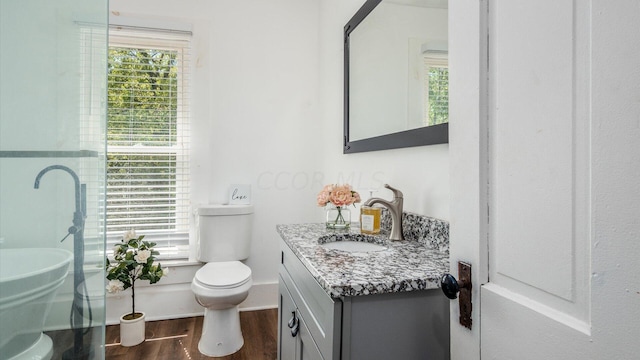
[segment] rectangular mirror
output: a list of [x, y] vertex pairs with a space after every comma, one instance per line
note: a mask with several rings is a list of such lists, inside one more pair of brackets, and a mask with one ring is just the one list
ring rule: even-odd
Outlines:
[[349, 153], [448, 143], [448, 6], [447, 0], [368, 0], [344, 27], [344, 153]]

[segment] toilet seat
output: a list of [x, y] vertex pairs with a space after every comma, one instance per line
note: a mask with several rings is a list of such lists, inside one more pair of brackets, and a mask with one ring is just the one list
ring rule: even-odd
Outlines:
[[225, 262], [214, 262], [205, 264], [202, 268], [197, 271], [193, 280], [205, 288], [214, 289], [226, 289], [238, 287], [251, 281], [251, 269], [247, 266], [239, 261], [229, 261]]

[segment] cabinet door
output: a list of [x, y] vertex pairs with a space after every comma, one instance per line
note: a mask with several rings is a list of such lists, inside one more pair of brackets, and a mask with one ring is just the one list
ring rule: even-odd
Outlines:
[[284, 283], [292, 298], [312, 337], [314, 342], [326, 360], [340, 358], [342, 302], [329, 296], [314, 278], [301, 261], [293, 252], [283, 240], [281, 246], [282, 254], [280, 270], [280, 278]]
[[298, 315], [299, 327], [299, 332], [297, 335], [298, 340], [297, 344], [297, 360], [323, 360], [321, 353], [313, 339], [305, 322], [302, 317]]
[[296, 313], [295, 305], [287, 289], [282, 280], [280, 280], [279, 287], [279, 322], [278, 337], [279, 341], [278, 346], [278, 359], [283, 360], [296, 360], [296, 346], [297, 338], [291, 335], [291, 330], [288, 325], [290, 321]]
[[[324, 360], [319, 350], [312, 337], [306, 324], [298, 311], [286, 286], [281, 278], [279, 284], [279, 328], [278, 359], [283, 360]], [[293, 329], [289, 327], [290, 322], [293, 326]]]

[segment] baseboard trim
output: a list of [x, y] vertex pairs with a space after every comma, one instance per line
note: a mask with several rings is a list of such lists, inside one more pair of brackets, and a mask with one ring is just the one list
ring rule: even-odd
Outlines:
[[[201, 264], [188, 266], [178, 267], [163, 281], [153, 285], [149, 285], [144, 282], [136, 288], [136, 311], [145, 311], [148, 321], [163, 320], [204, 315], [204, 309], [196, 301], [190, 286], [195, 272]], [[120, 316], [131, 311], [131, 290], [123, 292], [104, 296], [104, 289], [101, 285], [90, 292], [96, 294], [91, 298], [92, 314], [92, 327], [104, 322], [108, 325], [118, 324]], [[72, 280], [67, 280], [52, 303], [44, 328], [46, 331], [70, 329], [69, 316], [73, 297]], [[278, 304], [278, 281], [274, 282], [253, 284], [248, 297], [239, 307], [240, 311], [250, 311], [277, 308]], [[89, 326], [88, 311], [85, 310], [85, 326]], [[91, 281], [102, 285], [103, 279]]]
[[258, 307], [244, 308], [239, 308], [240, 313], [241, 312], [246, 311], [257, 311], [264, 310], [277, 309], [278, 307], [276, 303], [275, 305], [271, 305]]
[[[145, 312], [148, 321], [164, 320], [204, 315], [204, 309], [196, 301], [189, 284], [171, 284], [163, 287], [159, 286], [146, 287], [144, 292], [136, 291], [136, 300], [137, 308]], [[248, 297], [239, 307], [239, 311], [250, 311], [277, 308], [278, 282], [273, 283], [253, 284]], [[130, 296], [114, 296], [109, 294], [107, 298], [106, 325], [118, 324], [120, 315], [130, 310]]]

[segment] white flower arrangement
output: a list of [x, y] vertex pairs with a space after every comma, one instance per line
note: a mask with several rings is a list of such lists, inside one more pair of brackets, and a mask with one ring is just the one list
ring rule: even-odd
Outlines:
[[145, 235], [137, 236], [133, 229], [125, 233], [121, 242], [114, 247], [113, 263], [106, 259], [106, 277], [108, 281], [106, 288], [109, 293], [113, 293], [123, 291], [129, 288], [132, 288], [132, 312], [124, 317], [127, 319], [133, 319], [138, 317], [135, 311], [135, 281], [139, 279], [147, 280], [152, 284], [158, 282], [160, 278], [168, 274], [168, 269], [163, 269], [160, 263], [154, 264], [155, 256], [160, 253], [152, 248], [156, 245], [156, 243], [143, 241]]

